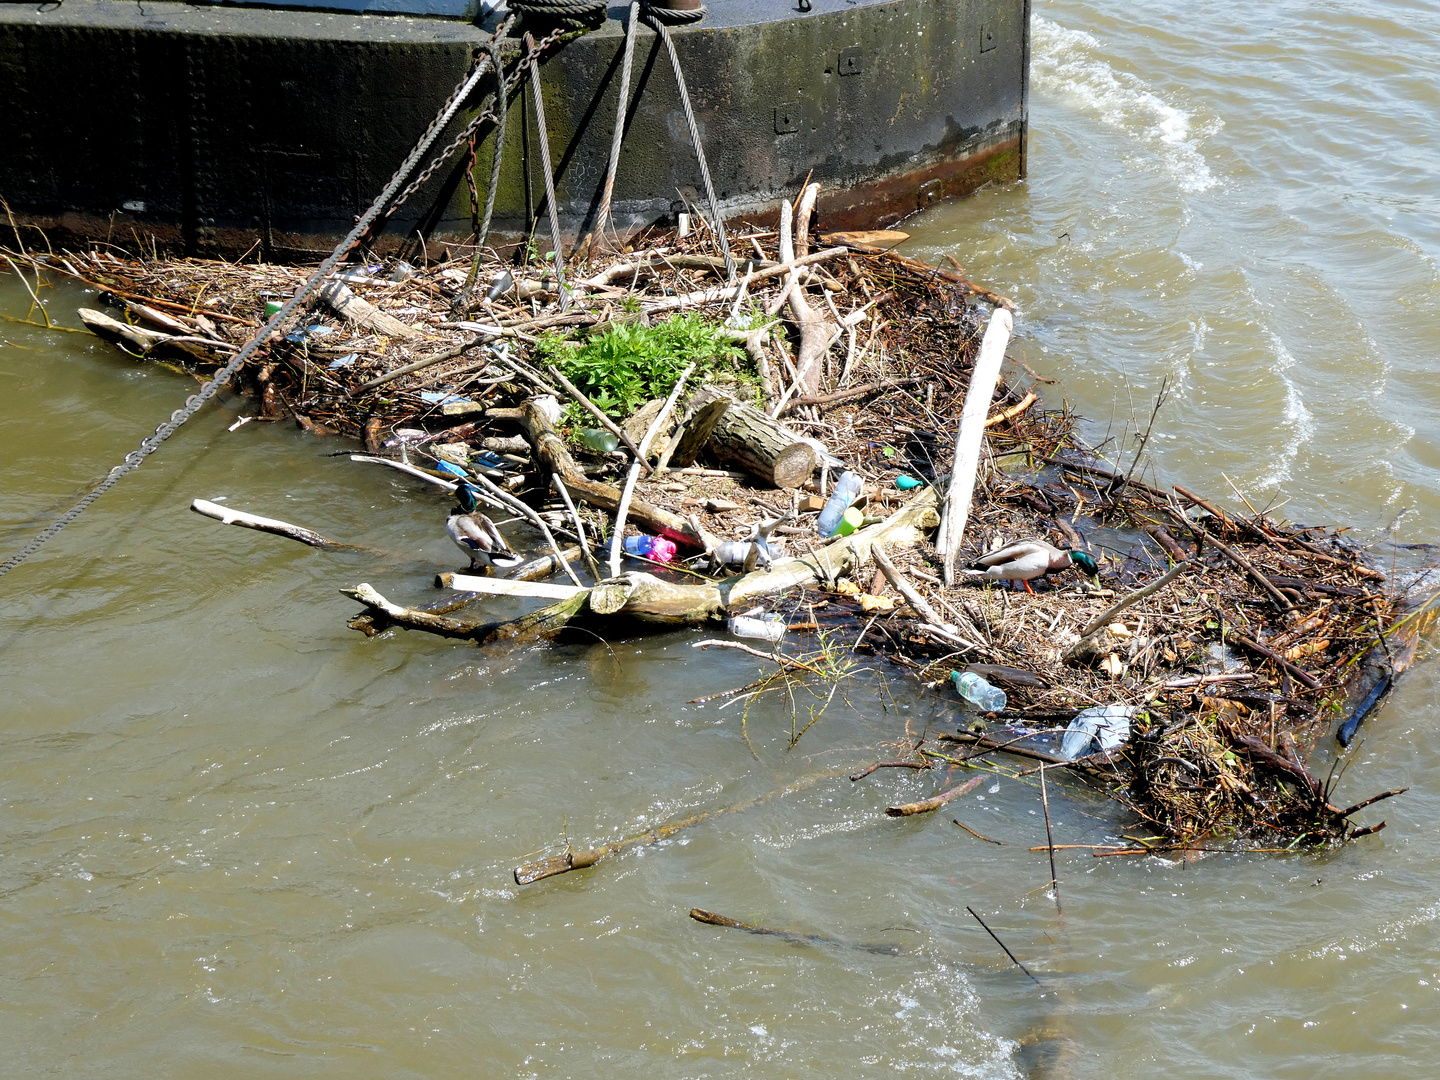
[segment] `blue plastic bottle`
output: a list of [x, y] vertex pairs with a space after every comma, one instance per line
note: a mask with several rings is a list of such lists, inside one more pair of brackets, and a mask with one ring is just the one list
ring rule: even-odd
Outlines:
[[863, 479], [855, 473], [848, 470], [842, 473], [817, 520], [817, 532], [823, 537], [830, 537], [836, 532], [846, 511], [860, 494], [863, 488]]

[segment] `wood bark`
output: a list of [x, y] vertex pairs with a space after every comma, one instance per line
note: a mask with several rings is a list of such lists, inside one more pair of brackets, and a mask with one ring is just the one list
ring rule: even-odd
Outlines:
[[[732, 401], [718, 420], [708, 443], [709, 450], [720, 461], [738, 466], [777, 488], [796, 488], [810, 478], [818, 462], [813, 448], [780, 423], [752, 406]], [[715, 387], [704, 387], [691, 400], [691, 408], [698, 409], [710, 401], [729, 396]]]
[[320, 300], [345, 319], [381, 334], [406, 340], [416, 340], [422, 337], [420, 333], [399, 319], [384, 312], [354, 294], [343, 282], [333, 280], [320, 288], [317, 295]]
[[672, 450], [666, 463], [671, 468], [686, 468], [693, 464], [700, 451], [709, 441], [715, 429], [732, 403], [728, 397], [718, 396], [697, 407], [692, 407], [691, 415], [678, 433]]
[[[830, 321], [806, 302], [802, 286], [796, 274], [789, 280], [786, 295], [793, 319], [799, 331], [800, 340], [796, 364], [798, 386], [802, 396], [814, 396], [819, 392], [824, 356], [835, 337]], [[808, 248], [808, 224], [819, 190], [819, 184], [810, 184], [803, 192], [795, 212], [795, 251], [786, 251], [786, 231], [782, 229], [781, 250], [782, 261], [788, 262], [806, 254], [800, 247]]]

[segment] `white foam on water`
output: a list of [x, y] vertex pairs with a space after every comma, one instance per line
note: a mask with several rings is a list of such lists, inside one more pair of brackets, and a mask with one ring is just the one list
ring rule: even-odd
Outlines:
[[1268, 474], [1258, 482], [1261, 488], [1274, 487], [1291, 479], [1291, 469], [1300, 449], [1313, 439], [1315, 431], [1314, 417], [1305, 405], [1301, 392], [1287, 374], [1296, 365], [1296, 360], [1276, 334], [1272, 330], [1268, 335], [1274, 354], [1272, 369], [1283, 385], [1285, 397], [1282, 425], [1289, 430], [1290, 436], [1284, 448], [1274, 456], [1274, 466]]
[[1097, 115], [1102, 122], [1131, 136], [1159, 158], [1184, 193], [1206, 192], [1218, 184], [1199, 148], [1199, 141], [1219, 131], [1222, 122], [1197, 123], [1191, 114], [1164, 101], [1135, 75], [1116, 71], [1104, 57], [1100, 41], [1091, 34], [1063, 27], [1038, 15], [1033, 16], [1032, 55], [1032, 86], [1070, 100], [1083, 109]]

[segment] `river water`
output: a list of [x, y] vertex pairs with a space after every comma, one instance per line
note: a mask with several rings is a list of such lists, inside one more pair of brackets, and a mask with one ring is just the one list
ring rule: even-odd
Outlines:
[[[892, 672], [859, 674], [792, 750], [790, 710], [768, 698], [743, 711], [685, 702], [753, 680], [758, 662], [692, 648], [703, 634], [486, 653], [414, 633], [366, 639], [343, 625], [355, 608], [336, 589], [365, 580], [399, 601], [431, 597], [430, 574], [457, 562], [441, 527], [445, 500], [279, 424], [226, 429], [249, 406], [236, 398], [210, 409], [2, 584], [0, 602], [0, 1037], [7, 1075], [219, 1077], [714, 1076], [1431, 1077], [1440, 1047], [1440, 797], [1430, 725], [1440, 698], [1436, 664], [1422, 660], [1367, 725], [1337, 798], [1412, 785], [1383, 808], [1387, 831], [1331, 853], [1140, 861], [1061, 852], [1062, 920], [1049, 896], [1037, 790], [998, 779], [926, 819], [886, 820], [883, 805], [934, 791], [935, 779], [889, 772], [854, 785], [837, 772], [873, 759], [873, 747], [947, 716], [949, 705]], [[1351, 524], [1362, 543], [1433, 541], [1440, 516], [1440, 282], [1439, 15], [1432, 4], [1287, 0], [1256, 7], [1036, 1], [1029, 183], [933, 209], [911, 225], [913, 254], [950, 254], [1023, 307], [1013, 350], [1085, 418], [1089, 435], [1128, 447], [1167, 379], [1150, 471], [1238, 506], [1234, 488], [1298, 521]], [[192, 390], [188, 376], [135, 363], [92, 337], [0, 322], [0, 549], [8, 555], [122, 457]], [[524, 858], [592, 844], [792, 785], [799, 789], [589, 869], [520, 889], [510, 872]], [[302, 523], [377, 552], [326, 553], [200, 519], [186, 509], [194, 496]], [[1058, 780], [1051, 792], [1059, 844], [1113, 840], [1128, 824], [1102, 797]], [[759, 937], [691, 922], [690, 907], [836, 939], [827, 943]], [[974, 906], [1041, 981], [1015, 970], [966, 912]], [[11, 278], [0, 282], [0, 312], [23, 317], [29, 301]], [[82, 293], [53, 289], [49, 307], [68, 326]], [[983, 844], [949, 823], [956, 816], [1009, 846]]]

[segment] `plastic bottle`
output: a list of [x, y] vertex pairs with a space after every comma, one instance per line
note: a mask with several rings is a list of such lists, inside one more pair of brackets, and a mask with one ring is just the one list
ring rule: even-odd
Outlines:
[[592, 450], [604, 453], [608, 453], [615, 450], [619, 444], [619, 439], [611, 432], [602, 428], [584, 428], [579, 431], [580, 439], [583, 445]]
[[753, 638], [777, 642], [783, 639], [788, 629], [787, 623], [781, 615], [772, 613], [758, 616], [734, 616], [728, 622], [729, 631], [736, 636]]
[[817, 520], [817, 532], [823, 537], [833, 536], [842, 520], [846, 511], [860, 494], [863, 488], [863, 478], [848, 470], [842, 473]]
[[1060, 755], [1070, 761], [1094, 752], [1113, 750], [1119, 746], [1129, 737], [1131, 718], [1140, 711], [1139, 706], [1110, 705], [1086, 709], [1073, 718], [1061, 740]]
[[657, 562], [666, 563], [672, 562], [677, 550], [676, 545], [668, 539], [641, 534], [626, 536], [623, 540], [623, 549], [627, 555], [646, 558]]
[[1006, 707], [1007, 697], [1004, 691], [994, 686], [980, 676], [972, 672], [951, 671], [951, 678], [961, 698], [972, 704], [980, 711], [989, 713], [998, 712]]

